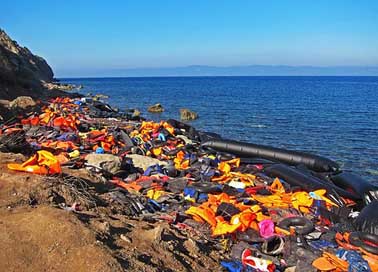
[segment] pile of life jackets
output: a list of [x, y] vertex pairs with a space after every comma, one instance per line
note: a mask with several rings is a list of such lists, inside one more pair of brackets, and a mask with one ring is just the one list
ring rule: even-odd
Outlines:
[[[340, 208], [338, 204], [327, 197], [327, 191], [322, 189], [311, 192], [301, 191], [292, 191], [284, 186], [280, 178], [270, 179], [260, 173], [262, 165], [254, 165], [249, 169], [244, 168], [239, 157], [226, 157], [201, 150], [199, 142], [188, 135], [181, 129], [166, 121], [157, 122], [147, 121], [137, 122], [116, 128], [111, 126], [100, 125], [88, 115], [88, 107], [78, 99], [56, 98], [42, 108], [42, 112], [29, 115], [10, 125], [1, 125], [0, 130], [1, 134], [8, 134], [23, 130], [27, 131], [33, 128], [42, 128], [42, 137], [29, 136], [27, 140], [36, 152], [22, 164], [13, 163], [8, 164], [8, 169], [43, 175], [53, 175], [62, 173], [62, 165], [83, 160], [88, 153], [104, 153], [116, 155], [123, 159], [132, 154], [144, 155], [166, 162], [170, 165], [162, 167], [158, 164], [144, 171], [136, 178], [116, 176], [107, 181], [134, 194], [142, 195], [157, 205], [164, 199], [168, 199], [177, 195], [186, 201], [184, 215], [200, 224], [206, 225], [210, 231], [212, 239], [228, 239], [235, 242], [236, 234], [253, 230], [264, 242], [275, 237], [281, 237], [276, 241], [284, 241], [296, 236], [309, 235], [316, 229], [323, 229], [323, 234], [332, 227], [332, 222], [321, 216], [318, 209], [320, 205], [324, 211]], [[337, 233], [334, 238], [337, 248], [333, 250], [322, 248], [321, 256], [313, 260], [313, 266], [320, 271], [358, 271], [378, 271], [378, 253], [376, 241], [370, 241], [370, 248], [363, 245], [365, 241], [363, 236], [357, 244], [358, 234]], [[245, 248], [239, 260], [234, 261], [240, 263], [243, 269], [252, 268], [258, 271], [272, 271], [286, 267], [253, 253], [261, 248]], [[185, 181], [178, 192], [167, 189], [167, 184], [176, 182], [179, 178]], [[230, 264], [226, 261], [224, 267], [231, 271]]]

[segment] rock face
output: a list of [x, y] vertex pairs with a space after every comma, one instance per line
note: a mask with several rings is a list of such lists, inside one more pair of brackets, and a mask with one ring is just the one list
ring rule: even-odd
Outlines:
[[148, 108], [148, 112], [155, 113], [160, 113], [164, 111], [164, 110], [163, 106], [159, 103], [158, 103], [156, 104], [155, 104], [151, 106]]
[[180, 119], [184, 121], [193, 120], [197, 119], [198, 118], [198, 114], [194, 112], [184, 108], [185, 109], [180, 109]]
[[35, 97], [38, 97], [41, 92], [43, 83], [49, 82], [53, 81], [53, 72], [51, 68], [44, 59], [33, 54], [28, 48], [19, 46], [17, 42], [12, 40], [4, 31], [0, 29], [0, 98], [5, 99], [12, 99], [21, 95], [27, 95]]

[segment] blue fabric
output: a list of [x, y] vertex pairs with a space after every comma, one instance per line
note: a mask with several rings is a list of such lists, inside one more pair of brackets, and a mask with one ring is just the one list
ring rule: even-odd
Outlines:
[[208, 200], [208, 194], [206, 193], [201, 193], [198, 195], [198, 199], [196, 200], [206, 200], [204, 201]]
[[256, 270], [248, 266], [243, 266], [243, 264], [239, 261], [221, 261], [221, 266], [222, 266], [230, 272], [255, 272]]
[[58, 137], [55, 139], [62, 141], [75, 141], [77, 140], [77, 136], [75, 134], [69, 133], [64, 133], [62, 134]]
[[150, 150], [152, 147], [152, 145], [148, 143], [144, 143], [143, 147], [147, 150]]
[[320, 250], [326, 248], [337, 248], [337, 244], [324, 240], [316, 240], [314, 241], [309, 241], [308, 243], [314, 248]]
[[183, 192], [185, 197], [189, 197], [195, 199], [195, 201], [201, 200], [206, 201], [208, 200], [208, 194], [206, 193], [198, 193], [196, 189], [195, 188], [187, 187], [185, 189], [184, 187], [184, 192]]
[[150, 175], [158, 173], [161, 174], [163, 173], [163, 171], [160, 165], [156, 164], [157, 165], [153, 165], [147, 168], [145, 172], [142, 174], [145, 176], [150, 176]]
[[62, 134], [58, 137], [55, 139], [59, 140], [64, 141], [67, 139], [68, 133], [64, 133]]
[[152, 199], [148, 199], [148, 205], [146, 207], [149, 212], [153, 213], [161, 210], [162, 208], [162, 206], [156, 201]]
[[348, 267], [348, 272], [371, 272], [370, 266], [369, 265], [367, 261], [363, 259], [360, 253], [356, 251], [342, 249], [338, 249], [336, 253], [336, 256], [343, 260], [349, 261], [348, 262], [349, 266]]
[[95, 152], [97, 154], [104, 154], [105, 152], [103, 148], [102, 147], [98, 147]]
[[183, 192], [185, 197], [189, 196], [190, 198], [194, 198], [196, 193], [196, 190], [194, 188], [186, 187], [185, 189], [184, 187], [184, 192]]
[[207, 177], [211, 177], [215, 175], [215, 169], [214, 169], [209, 166], [207, 166], [203, 167], [202, 165], [200, 173], [203, 176]]
[[221, 261], [221, 265], [225, 268], [230, 272], [242, 272], [243, 270], [243, 266], [241, 262], [239, 261]]
[[166, 140], [166, 138], [164, 134], [160, 133], [159, 132], [158, 139], [165, 142]]

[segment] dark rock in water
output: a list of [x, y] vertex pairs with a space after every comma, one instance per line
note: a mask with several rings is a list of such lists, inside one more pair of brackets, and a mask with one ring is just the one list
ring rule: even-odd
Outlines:
[[164, 111], [164, 110], [163, 106], [159, 103], [158, 103], [156, 104], [155, 104], [151, 106], [148, 108], [148, 112], [155, 113], [160, 113]]
[[27, 109], [27, 108], [36, 106], [36, 102], [29, 96], [20, 96], [18, 97], [9, 103], [9, 106], [12, 108]]
[[144, 119], [141, 116], [141, 112], [137, 109], [132, 109], [134, 108], [128, 109], [126, 107], [125, 111], [128, 119], [137, 121], [138, 120]]
[[180, 109], [180, 119], [185, 121], [190, 120], [194, 120], [198, 118], [198, 114], [194, 112], [184, 108], [185, 109]]
[[0, 98], [7, 99], [13, 99], [21, 95], [28, 95], [34, 97], [38, 97], [42, 92], [44, 83], [53, 81], [53, 72], [51, 68], [44, 59], [33, 54], [28, 48], [19, 46], [16, 41], [13, 41], [4, 31], [0, 29]]
[[132, 118], [136, 118], [140, 117], [141, 113], [138, 109], [133, 109], [132, 114]]
[[108, 95], [100, 94], [95, 94], [93, 97], [94, 100], [108, 99], [110, 97]]

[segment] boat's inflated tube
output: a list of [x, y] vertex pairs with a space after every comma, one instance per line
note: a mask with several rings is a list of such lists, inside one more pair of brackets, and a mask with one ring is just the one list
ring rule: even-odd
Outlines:
[[203, 148], [211, 148], [219, 151], [231, 153], [243, 157], [257, 157], [284, 163], [291, 165], [299, 165], [301, 164], [314, 171], [321, 172], [333, 172], [339, 169], [339, 165], [335, 162], [326, 158], [302, 152], [286, 150], [267, 146], [229, 140], [217, 139], [213, 139], [202, 143]]
[[364, 200], [366, 204], [367, 204], [374, 200], [377, 200], [378, 196], [378, 188], [372, 184], [358, 176], [352, 173], [347, 172], [343, 172], [338, 174], [330, 176], [331, 181], [337, 186], [349, 191], [352, 191], [361, 196], [364, 196]]
[[308, 219], [304, 217], [290, 217], [284, 219], [278, 223], [278, 227], [279, 227], [286, 230], [290, 230], [290, 227], [295, 227], [295, 231], [299, 234], [306, 235], [310, 233], [314, 230], [314, 226], [312, 222]]
[[201, 142], [205, 142], [208, 141], [216, 139], [215, 140], [221, 139], [221, 136], [220, 135], [216, 133], [210, 132], [199, 131], [199, 133], [198, 131], [199, 137]]
[[360, 200], [364, 197], [356, 194], [352, 192], [347, 191], [341, 188], [336, 186], [330, 182], [326, 181], [310, 175], [292, 167], [282, 164], [275, 164], [265, 168], [264, 171], [266, 174], [274, 178], [277, 177], [282, 179], [288, 183], [292, 186], [298, 186], [309, 192], [319, 189], [326, 189], [329, 194], [331, 194], [335, 192], [339, 195], [353, 200]]
[[351, 232], [349, 236], [349, 241], [351, 245], [362, 248], [366, 251], [375, 255], [378, 255], [378, 236], [373, 234], [361, 232]]
[[378, 235], [378, 201], [372, 201], [372, 202], [362, 209], [360, 213], [354, 222], [354, 226], [357, 230], [373, 234]]
[[176, 129], [185, 131], [184, 135], [188, 137], [189, 139], [193, 140], [197, 140], [199, 139], [199, 135], [196, 129], [193, 127], [187, 124], [174, 119], [168, 119], [166, 122], [172, 126]]

